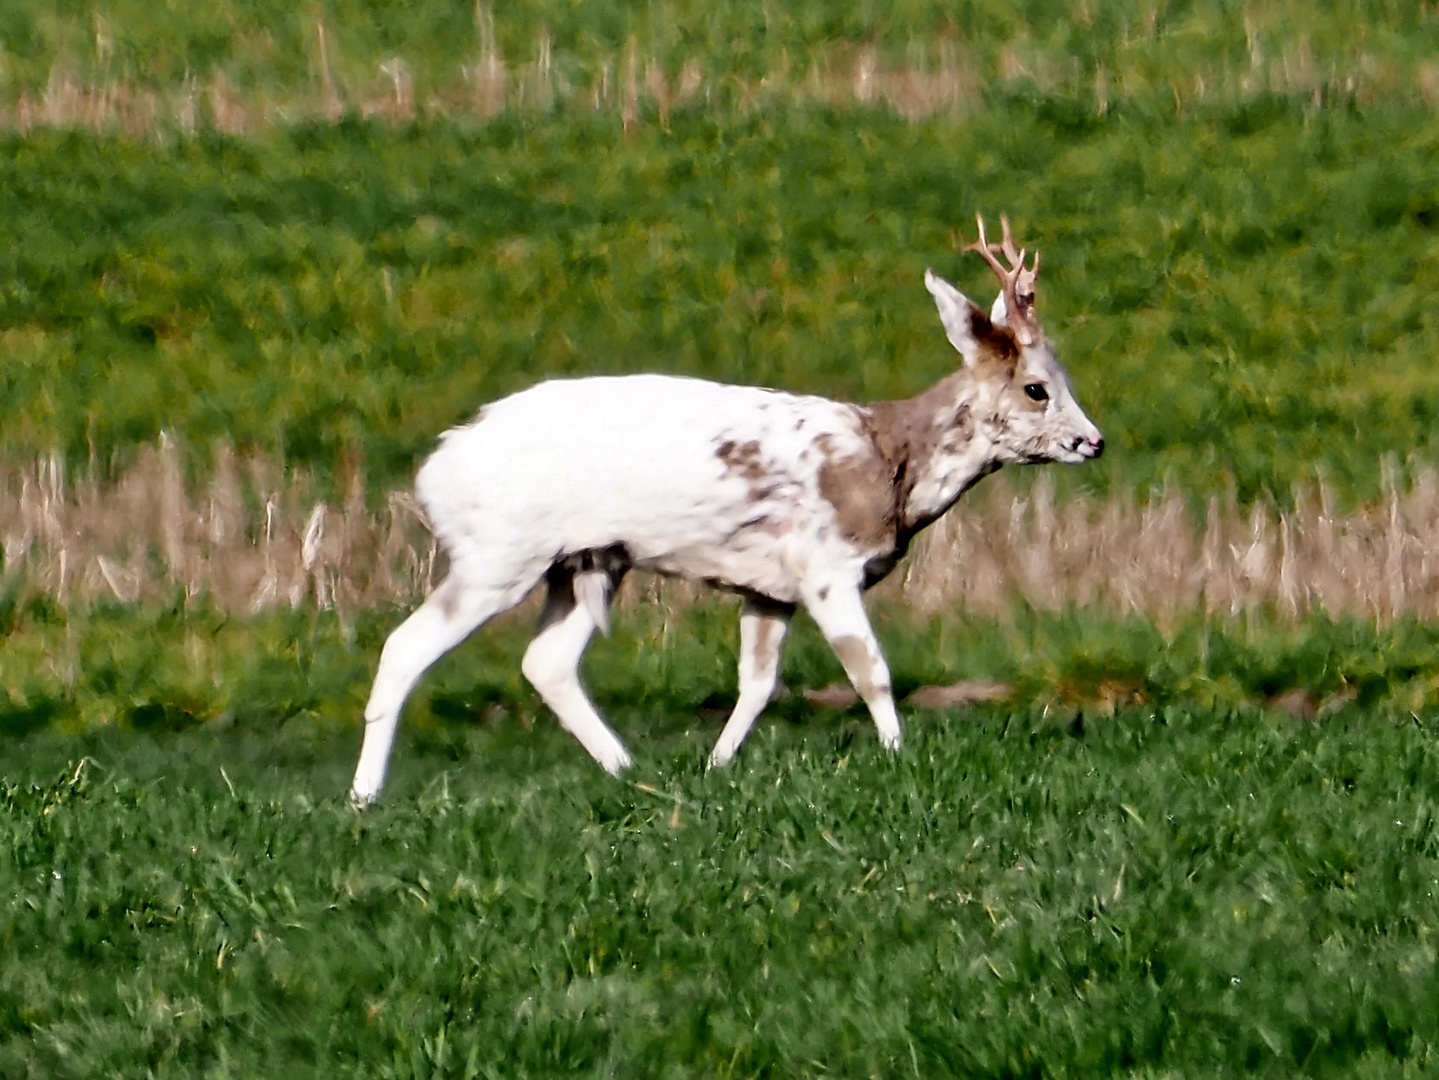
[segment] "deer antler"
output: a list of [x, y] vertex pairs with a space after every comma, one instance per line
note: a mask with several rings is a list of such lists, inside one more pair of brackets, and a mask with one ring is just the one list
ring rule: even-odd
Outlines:
[[[977, 252], [984, 258], [1001, 282], [1006, 312], [1012, 327], [1024, 345], [1032, 345], [1037, 338], [1039, 330], [1035, 307], [1035, 284], [1040, 267], [1040, 252], [1035, 252], [1032, 267], [1025, 268], [1026, 251], [1016, 247], [1007, 215], [1001, 214], [1003, 236], [1001, 245], [988, 242], [982, 216], [976, 214], [979, 236], [978, 241], [962, 250]], [[1006, 267], [995, 256], [995, 252], [1001, 252], [1010, 265]]]

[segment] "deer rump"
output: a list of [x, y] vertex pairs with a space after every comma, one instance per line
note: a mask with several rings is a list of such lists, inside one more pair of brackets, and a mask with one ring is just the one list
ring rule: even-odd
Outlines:
[[[838, 532], [837, 510], [822, 491], [822, 473], [837, 462], [872, 458], [861, 408], [820, 398], [655, 374], [550, 381], [487, 406], [472, 424], [450, 431], [418, 473], [416, 491], [461, 580], [498, 586], [525, 579], [527, 589], [549, 566], [586, 553], [607, 552], [611, 565], [620, 560], [643, 570], [707, 581], [790, 603], [800, 600], [798, 581]], [[851, 552], [864, 560], [886, 553], [881, 538]]]

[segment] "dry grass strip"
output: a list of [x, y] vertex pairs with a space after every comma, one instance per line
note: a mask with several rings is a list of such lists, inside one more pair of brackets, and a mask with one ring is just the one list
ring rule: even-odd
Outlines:
[[[1076, 60], [1037, 42], [1019, 39], [990, 56], [951, 36], [911, 43], [901, 63], [868, 43], [834, 42], [793, 63], [787, 54], [758, 79], [710, 69], [699, 57], [661, 56], [632, 37], [619, 53], [590, 60], [556, 54], [550, 36], [542, 31], [529, 57], [519, 60], [501, 55], [488, 8], [477, 7], [478, 54], [454, 75], [422, 80], [404, 57], [392, 56], [378, 62], [370, 78], [345, 81], [336, 77], [335, 45], [322, 22], [315, 23], [315, 76], [303, 85], [237, 89], [221, 68], [167, 88], [96, 72], [86, 76], [57, 63], [43, 92], [21, 91], [0, 113], [0, 125], [23, 133], [42, 127], [118, 132], [137, 138], [206, 128], [235, 136], [273, 126], [338, 121], [348, 114], [406, 125], [422, 117], [466, 116], [487, 119], [505, 111], [617, 114], [627, 132], [648, 121], [667, 129], [672, 111], [729, 101], [750, 112], [779, 103], [840, 109], [884, 107], [911, 119], [981, 107], [986, 86], [1018, 85], [1089, 100], [1101, 115], [1116, 101], [1155, 90], [1151, 55], [1139, 49], [1130, 68], [1081, 76]], [[1237, 100], [1266, 92], [1297, 97], [1317, 107], [1392, 100], [1439, 105], [1439, 65], [1429, 59], [1383, 57], [1359, 50], [1321, 64], [1304, 34], [1294, 36], [1277, 23], [1267, 34], [1268, 48], [1252, 45], [1247, 65], [1170, 57], [1163, 78], [1177, 115], [1191, 102]]]
[[921, 540], [904, 576], [903, 591], [910, 601], [926, 611], [953, 604], [994, 613], [1019, 597], [1040, 610], [1084, 605], [1141, 614], [1163, 625], [1198, 609], [1213, 614], [1266, 608], [1293, 619], [1320, 612], [1388, 620], [1407, 612], [1429, 618], [1439, 613], [1439, 566], [1434, 543], [1439, 534], [1439, 473], [1421, 468], [1402, 489], [1388, 467], [1381, 502], [1340, 515], [1322, 482], [1295, 491], [1292, 509], [1281, 512], [1260, 502], [1243, 508], [1232, 499], [1211, 498], [1201, 518], [1191, 512], [1189, 501], [1173, 490], [1145, 503], [1126, 496], [1056, 502], [1051, 480], [1043, 473], [1029, 493], [1017, 496], [1002, 483], [977, 491], [967, 505], [943, 519]]
[[[950, 607], [997, 614], [1018, 600], [1045, 611], [1080, 605], [1145, 616], [1162, 626], [1196, 611], [1233, 614], [1262, 607], [1294, 620], [1316, 612], [1388, 620], [1403, 614], [1439, 617], [1439, 473], [1421, 468], [1402, 486], [1391, 467], [1379, 503], [1340, 514], [1319, 482], [1297, 492], [1289, 510], [1214, 497], [1200, 515], [1175, 491], [1143, 503], [1130, 497], [1056, 499], [1047, 473], [1025, 492], [1001, 474], [980, 487], [920, 539], [907, 562], [879, 591], [923, 613]], [[70, 478], [60, 457], [0, 466], [0, 538], [5, 574], [64, 601], [170, 602], [178, 592], [239, 613], [281, 604], [358, 609], [382, 603], [413, 604], [444, 576], [444, 564], [416, 502], [406, 493], [392, 492], [377, 506], [366, 500], [361, 470], [352, 468], [340, 499], [321, 500], [308, 476], [218, 448], [204, 485], [187, 484], [181, 449], [162, 439], [113, 482]], [[683, 603], [691, 588], [642, 578], [626, 590], [626, 602]]]

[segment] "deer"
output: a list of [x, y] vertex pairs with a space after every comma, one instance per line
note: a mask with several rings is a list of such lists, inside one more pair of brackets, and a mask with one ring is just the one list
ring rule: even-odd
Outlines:
[[729, 764], [775, 692], [784, 637], [799, 606], [805, 608], [834, 651], [888, 751], [900, 750], [902, 733], [887, 665], [866, 612], [863, 594], [894, 570], [916, 535], [948, 511], [969, 488], [1004, 465], [1081, 463], [1101, 456], [1104, 438], [1082, 409], [1035, 312], [1039, 251], [1028, 264], [1003, 215], [1001, 242], [991, 243], [977, 214], [978, 240], [961, 250], [981, 255], [1001, 284], [988, 314], [931, 269], [923, 278], [960, 365], [914, 398], [864, 404], [657, 373], [548, 380], [482, 407], [471, 423], [449, 430], [417, 472], [414, 491], [449, 562], [448, 575], [385, 641], [367, 706], [362, 747], [350, 795], [362, 807], [381, 791], [402, 705], [427, 668], [479, 627], [543, 583], [546, 591], [536, 633], [523, 655], [520, 670], [561, 723], [605, 771], [618, 775], [632, 763], [628, 750], [595, 709], [579, 679], [579, 662], [595, 631], [609, 631], [609, 606], [630, 569], [704, 582], [740, 595], [738, 697], [708, 760], [713, 769]]

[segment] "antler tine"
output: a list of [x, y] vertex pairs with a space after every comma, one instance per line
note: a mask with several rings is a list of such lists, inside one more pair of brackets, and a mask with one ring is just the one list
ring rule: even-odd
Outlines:
[[1007, 268], [995, 257], [994, 252], [1002, 250], [1000, 246], [988, 242], [982, 215], [976, 214], [979, 237], [978, 241], [964, 248], [963, 251], [973, 251], [981, 255], [999, 278], [1005, 289], [1007, 297], [1017, 277], [1018, 267]]
[[[1018, 267], [1023, 273], [1020, 282], [1021, 286], [1027, 286], [1027, 290], [1032, 295], [1034, 282], [1039, 272], [1040, 264], [1040, 251], [1035, 251], [1032, 268], [1025, 269], [1024, 263], [1028, 249], [1019, 249], [1015, 243], [1007, 214], [1001, 214], [1001, 221], [1003, 232], [1003, 241], [1000, 247], [1012, 267]], [[1020, 292], [1027, 291], [1023, 287]]]
[[1018, 248], [1013, 238], [1011, 227], [1007, 214], [1001, 213], [1002, 243], [1000, 247], [1012, 266], [1022, 265], [1025, 257], [1024, 252]]
[[[976, 214], [980, 240], [963, 250], [976, 252], [984, 258], [1001, 282], [1004, 306], [1013, 327], [1025, 344], [1033, 343], [1038, 331], [1038, 324], [1034, 314], [1035, 284], [1040, 265], [1040, 253], [1035, 251], [1032, 269], [1025, 266], [1027, 251], [1016, 246], [1007, 214], [1001, 214], [1002, 242], [996, 245], [988, 241], [982, 215]], [[996, 256], [996, 252], [1003, 254], [1010, 266], [1004, 266]]]

